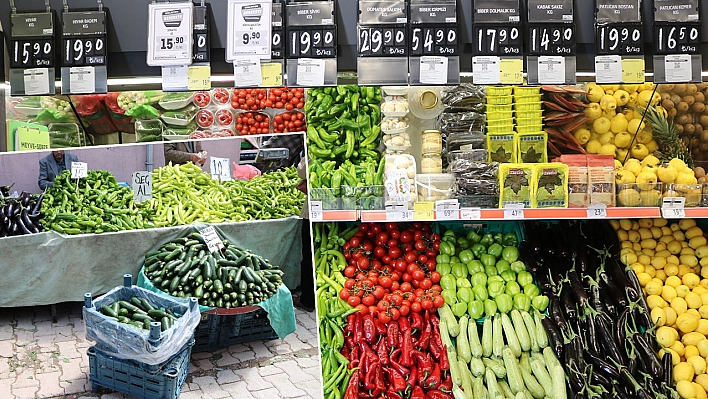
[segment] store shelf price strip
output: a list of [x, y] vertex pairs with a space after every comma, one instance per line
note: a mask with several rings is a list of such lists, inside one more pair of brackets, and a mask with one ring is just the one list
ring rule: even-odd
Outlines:
[[337, 45], [336, 34], [336, 28], [334, 17], [334, 2], [328, 1], [317, 1], [298, 4], [287, 5], [287, 25], [286, 29], [288, 53], [288, 58], [300, 58], [304, 57], [315, 58], [336, 58], [336, 49]]
[[523, 38], [519, 2], [518, 0], [478, 0], [474, 2], [473, 27], [473, 56], [521, 56], [523, 52]]
[[310, 210], [310, 219], [313, 221], [321, 221], [323, 220], [322, 203], [321, 201], [311, 201], [309, 202]]
[[193, 14], [194, 5], [190, 2], [160, 3], [149, 3], [149, 9], [147, 59], [147, 64], [151, 66], [180, 66], [192, 64]]
[[406, 31], [408, 23], [407, 4], [401, 0], [381, 0], [377, 1], [367, 0], [359, 0], [358, 48], [358, 57], [407, 57], [409, 49], [407, 45], [407, 35]]

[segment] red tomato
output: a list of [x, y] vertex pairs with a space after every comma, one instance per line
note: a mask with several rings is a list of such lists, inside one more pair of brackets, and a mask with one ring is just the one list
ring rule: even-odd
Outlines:
[[361, 303], [361, 299], [357, 296], [355, 295], [348, 297], [347, 301], [349, 305], [355, 307]]
[[372, 293], [375, 299], [380, 299], [384, 297], [385, 291], [383, 287], [379, 286], [377, 286]]
[[416, 261], [418, 257], [417, 256], [414, 252], [409, 252], [404, 255], [404, 259], [406, 262], [410, 264]]
[[416, 312], [414, 313], [419, 313], [422, 311], [422, 307], [420, 303], [416, 302], [413, 302], [410, 306], [411, 311]]
[[355, 276], [357, 268], [352, 266], [347, 266], [344, 270], [344, 275], [347, 277], [351, 278]]
[[413, 237], [410, 231], [406, 230], [402, 232], [401, 231], [400, 241], [404, 243], [410, 243], [413, 239]]
[[389, 324], [387, 323], [391, 322], [391, 319], [393, 319], [384, 312], [380, 312], [379, 314], [378, 312], [378, 320], [385, 324]]
[[381, 286], [382, 287], [387, 289], [392, 287], [393, 281], [390, 277], [386, 276], [383, 276], [379, 278], [379, 283]]
[[197, 106], [202, 108], [208, 106], [211, 101], [211, 97], [209, 93], [207, 92], [199, 92], [195, 93], [193, 101]]
[[421, 303], [421, 307], [426, 310], [428, 310], [432, 308], [433, 306], [433, 301], [432, 301], [428, 299], [424, 299]]
[[355, 284], [355, 280], [351, 278], [348, 278], [344, 285], [344, 288], [348, 289], [352, 289], [353, 288]]
[[[423, 272], [423, 271], [419, 269], [414, 271], [411, 274], [413, 279], [419, 281], [425, 279], [425, 272]], [[421, 287], [425, 289], [427, 288], [425, 287]], [[431, 287], [426, 287], [429, 288]]]
[[440, 273], [436, 271], [432, 271], [431, 274], [430, 278], [431, 282], [435, 284], [440, 282], [441, 277]]
[[373, 295], [369, 294], [368, 294], [361, 299], [361, 303], [362, 303], [366, 306], [371, 306], [375, 303], [375, 299]]
[[346, 301], [350, 298], [350, 294], [348, 290], [344, 288], [342, 289], [341, 289], [339, 293], [339, 297], [343, 300]]
[[369, 312], [369, 308], [361, 304], [355, 306], [359, 311], [362, 315], [367, 315]]
[[444, 304], [444, 298], [441, 296], [438, 295], [434, 297], [433, 304], [435, 308], [439, 308], [443, 306]]

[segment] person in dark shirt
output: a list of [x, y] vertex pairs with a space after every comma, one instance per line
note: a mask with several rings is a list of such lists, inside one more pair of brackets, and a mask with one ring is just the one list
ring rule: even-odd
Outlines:
[[39, 171], [38, 184], [40, 189], [43, 190], [48, 187], [53, 187], [55, 177], [61, 174], [65, 170], [71, 170], [71, 166], [72, 162], [78, 162], [77, 156], [63, 150], [55, 150], [50, 154], [43, 158], [39, 162]]
[[200, 166], [204, 165], [206, 158], [202, 158], [199, 154], [202, 150], [201, 144], [198, 142], [193, 142], [170, 142], [164, 144], [164, 149], [165, 163], [169, 165], [170, 161], [173, 165], [180, 164], [185, 164], [191, 161], [193, 164]]

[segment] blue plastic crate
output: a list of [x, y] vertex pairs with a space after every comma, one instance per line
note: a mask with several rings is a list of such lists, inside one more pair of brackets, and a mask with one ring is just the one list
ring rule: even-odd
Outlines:
[[277, 334], [273, 329], [267, 316], [267, 312], [260, 308], [251, 312], [228, 316], [222, 316], [218, 344], [219, 348], [225, 348], [238, 343], [250, 342], [260, 340], [270, 340], [278, 338]]
[[221, 323], [220, 318], [224, 317], [213, 314], [202, 313], [200, 322], [195, 331], [195, 344], [192, 349], [192, 353], [205, 352], [211, 352], [219, 349], [218, 343], [219, 337], [219, 328]]
[[92, 391], [98, 391], [102, 387], [140, 398], [149, 399], [176, 399], [179, 395], [188, 373], [190, 365], [191, 352], [194, 341], [193, 339], [183, 350], [166, 362], [157, 370], [152, 372], [147, 371], [151, 366], [129, 360], [119, 359], [105, 354], [94, 346], [88, 349], [87, 353], [89, 358], [89, 379], [92, 385]]

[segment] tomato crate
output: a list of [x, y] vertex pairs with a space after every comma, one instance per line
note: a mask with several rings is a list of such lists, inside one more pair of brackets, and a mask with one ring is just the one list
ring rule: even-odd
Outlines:
[[260, 308], [251, 312], [222, 317], [219, 336], [219, 347], [224, 348], [234, 344], [262, 340], [271, 340], [279, 337], [273, 329], [267, 316], [267, 312]]
[[116, 358], [106, 354], [94, 346], [89, 348], [87, 352], [89, 359], [89, 378], [93, 391], [98, 391], [101, 387], [144, 399], [176, 399], [179, 395], [188, 373], [190, 365], [191, 350], [195, 340], [191, 340], [180, 352], [163, 364], [156, 370], [147, 371], [153, 367], [130, 360]]

